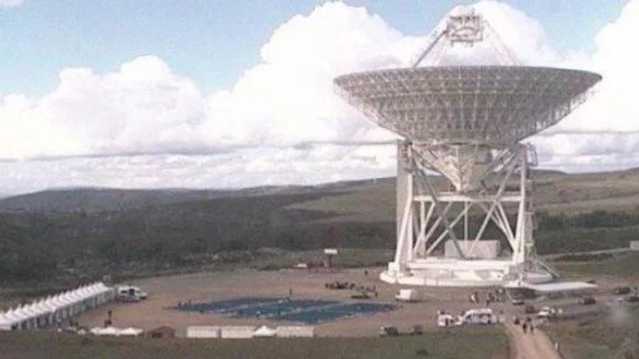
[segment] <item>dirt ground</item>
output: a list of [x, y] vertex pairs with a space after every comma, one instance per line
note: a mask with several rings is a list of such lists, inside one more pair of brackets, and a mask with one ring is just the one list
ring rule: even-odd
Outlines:
[[[394, 298], [400, 286], [383, 283], [377, 277], [382, 268], [362, 268], [331, 272], [310, 272], [306, 270], [257, 271], [251, 270], [203, 273], [142, 279], [131, 282], [149, 293], [149, 299], [138, 303], [114, 303], [83, 314], [79, 318], [79, 323], [89, 327], [102, 326], [109, 310], [113, 310], [113, 325], [117, 327], [138, 327], [146, 330], [165, 325], [175, 328], [178, 335], [184, 335], [186, 327], [193, 325], [290, 325], [295, 323], [254, 318], [235, 319], [224, 315], [185, 312], [169, 309], [179, 302], [206, 302], [252, 296], [277, 297], [287, 297], [291, 288], [294, 299], [317, 299], [351, 301], [350, 296], [356, 292], [349, 290], [331, 290], [325, 288], [325, 283], [336, 281], [346, 281], [369, 287], [375, 286], [379, 294], [377, 298], [362, 301], [397, 304], [399, 309], [388, 312], [345, 318], [316, 325], [315, 330], [317, 336], [377, 336], [381, 325], [396, 325], [400, 331], [407, 332], [415, 325], [422, 325], [426, 330], [436, 328], [437, 310], [444, 310], [454, 315], [472, 308], [485, 307], [468, 302], [468, 297], [474, 291], [478, 291], [483, 299], [491, 289], [447, 288], [418, 288], [425, 300], [417, 303], [397, 303]], [[612, 300], [611, 294], [600, 294], [597, 306], [577, 306], [575, 297], [566, 297], [528, 302], [538, 309], [543, 305], [561, 306], [567, 314], [580, 317], [591, 315], [605, 309], [606, 303]], [[509, 321], [516, 315], [522, 318], [526, 316], [523, 306], [514, 306], [508, 302], [490, 304], [496, 313], [503, 311]], [[610, 293], [613, 286], [626, 284], [624, 280], [599, 280], [600, 293]]]
[[512, 353], [511, 354], [511, 359], [561, 359], [560, 355], [555, 349], [552, 342], [546, 334], [540, 330], [535, 330], [534, 333], [530, 333], [525, 334], [520, 327], [509, 323], [505, 326], [510, 339]]
[[[368, 268], [368, 276], [364, 269], [346, 270], [329, 273], [316, 273], [303, 270], [259, 271], [242, 271], [195, 274], [144, 279], [131, 282], [149, 293], [148, 300], [137, 303], [115, 303], [84, 314], [78, 320], [80, 324], [92, 327], [104, 325], [108, 310], [113, 310], [113, 325], [119, 327], [132, 326], [147, 329], [168, 325], [177, 329], [178, 335], [183, 334], [189, 325], [284, 325], [293, 323], [263, 319], [235, 319], [223, 315], [192, 313], [168, 309], [180, 302], [201, 302], [251, 296], [287, 296], [291, 288], [293, 292], [293, 298], [323, 299], [351, 301], [350, 296], [356, 292], [349, 290], [330, 290], [325, 288], [325, 282], [347, 281], [370, 287], [375, 286], [379, 294], [377, 298], [357, 301], [398, 304], [398, 309], [388, 312], [341, 319], [316, 325], [316, 336], [376, 336], [381, 325], [395, 325], [402, 331], [410, 331], [414, 325], [422, 325], [426, 329], [436, 327], [436, 311], [443, 310], [455, 314], [474, 307], [483, 307], [469, 303], [468, 298], [472, 289], [456, 289], [430, 288], [420, 289], [426, 300], [418, 303], [396, 303], [394, 297], [400, 287], [383, 283], [377, 277], [382, 268]], [[509, 305], [497, 303], [491, 305], [498, 312], [503, 309], [507, 314], [517, 309]], [[478, 290], [483, 298], [489, 289]]]

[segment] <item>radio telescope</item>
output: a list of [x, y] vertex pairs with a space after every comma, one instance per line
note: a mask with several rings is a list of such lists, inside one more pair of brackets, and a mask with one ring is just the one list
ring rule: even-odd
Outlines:
[[[382, 281], [410, 285], [447, 286], [491, 286], [523, 281], [530, 284], [552, 281], [557, 274], [536, 256], [533, 237], [534, 217], [534, 188], [528, 167], [536, 163], [535, 149], [521, 141], [557, 123], [585, 100], [588, 91], [602, 78], [599, 74], [583, 71], [543, 67], [521, 66], [488, 22], [471, 8], [459, 7], [450, 13], [431, 35], [431, 42], [410, 67], [346, 74], [335, 79], [336, 92], [378, 125], [401, 136], [397, 146], [397, 240], [395, 258], [381, 275]], [[461, 47], [462, 52], [474, 48], [483, 53], [489, 51], [496, 56], [496, 64], [464, 64], [444, 65], [442, 59]]]

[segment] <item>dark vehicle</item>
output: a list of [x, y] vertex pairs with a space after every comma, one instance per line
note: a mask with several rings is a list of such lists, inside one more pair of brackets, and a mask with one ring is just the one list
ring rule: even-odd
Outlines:
[[596, 301], [594, 297], [586, 296], [588, 297], [582, 297], [578, 299], [579, 304], [586, 305], [592, 305], [596, 304]]
[[624, 299], [627, 301], [625, 302], [634, 303], [639, 302], [639, 295], [632, 295]]
[[370, 295], [368, 293], [364, 291], [361, 291], [357, 293], [352, 295], [351, 296], [352, 299], [370, 299]]
[[614, 289], [613, 293], [617, 295], [623, 295], [630, 294], [631, 292], [631, 288], [629, 287], [618, 287]]
[[528, 314], [533, 314], [537, 313], [537, 309], [534, 306], [530, 305], [526, 305], [525, 308], [525, 313]]
[[396, 328], [398, 327], [390, 326], [382, 326], [379, 333], [380, 337], [391, 336], [399, 336], [399, 330]]
[[521, 306], [525, 304], [525, 301], [522, 299], [513, 299], [511, 303], [513, 304], [511, 305], [517, 306]]
[[424, 332], [423, 327], [422, 325], [414, 325], [412, 329], [411, 335], [423, 335]]

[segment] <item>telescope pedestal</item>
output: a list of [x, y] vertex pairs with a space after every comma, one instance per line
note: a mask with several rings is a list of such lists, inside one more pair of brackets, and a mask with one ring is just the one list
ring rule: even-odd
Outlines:
[[[522, 279], [530, 283], [550, 282], [554, 277], [551, 269], [534, 257], [533, 224], [533, 211], [530, 196], [532, 184], [528, 176], [528, 146], [519, 144], [503, 149], [491, 149], [475, 145], [422, 145], [403, 142], [398, 144], [397, 211], [397, 243], [395, 259], [379, 277], [385, 282], [409, 285], [444, 286], [495, 286]], [[442, 174], [441, 178], [446, 178], [455, 189], [451, 191], [437, 191], [433, 172]], [[487, 227], [493, 226], [493, 236], [499, 234], [501, 238], [487, 238]], [[480, 222], [470, 224], [471, 216], [481, 218]], [[500, 254], [500, 243], [507, 249]]]

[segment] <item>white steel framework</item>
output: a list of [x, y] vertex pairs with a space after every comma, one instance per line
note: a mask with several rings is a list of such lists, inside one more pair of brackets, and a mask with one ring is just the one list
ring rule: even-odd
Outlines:
[[[482, 176], [478, 176], [481, 188], [472, 192], [459, 192], [453, 185], [451, 189], [441, 190], [441, 182], [437, 187], [433, 173], [440, 173], [435, 153], [440, 150], [440, 145], [419, 144], [403, 141], [398, 144], [398, 160], [397, 247], [395, 257], [388, 270], [382, 274], [382, 279], [389, 282], [418, 285], [471, 286], [503, 284], [508, 281], [517, 280], [524, 274], [529, 282], [541, 282], [551, 280], [552, 276], [544, 266], [535, 260], [532, 231], [534, 213], [531, 198], [532, 185], [528, 171], [530, 146], [515, 144], [508, 148], [490, 152], [492, 157], [482, 165], [490, 169]], [[507, 244], [510, 257], [504, 257], [495, 252], [493, 258], [483, 258], [478, 253], [487, 228], [492, 224], [502, 235], [495, 239]], [[442, 247], [448, 241], [456, 253], [453, 259], [442, 255]], [[482, 220], [473, 228], [468, 224], [471, 213]], [[457, 145], [457, 147], [484, 147], [475, 145]]]

